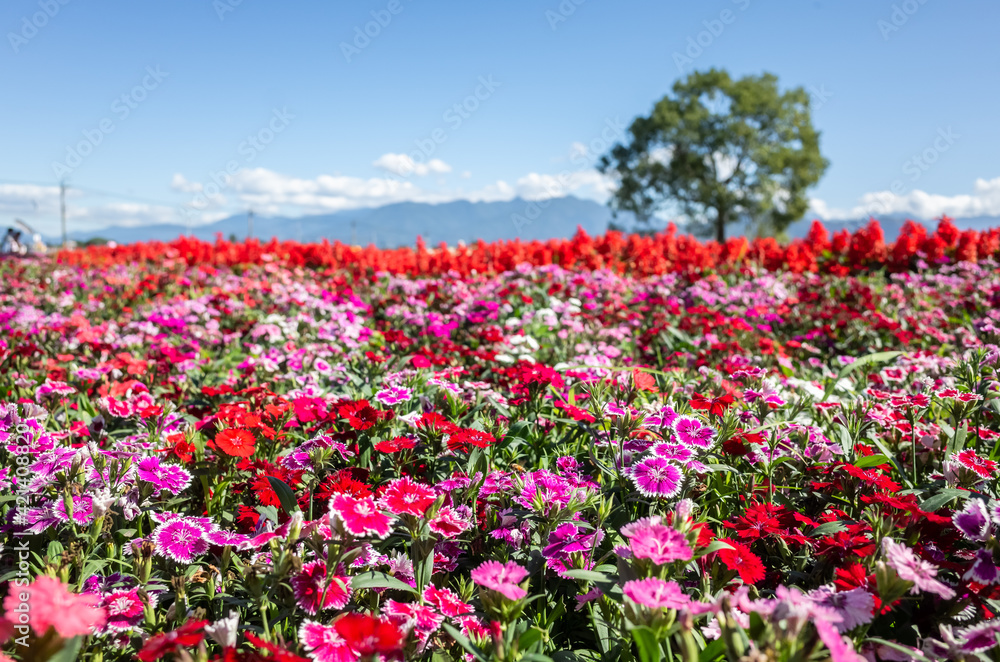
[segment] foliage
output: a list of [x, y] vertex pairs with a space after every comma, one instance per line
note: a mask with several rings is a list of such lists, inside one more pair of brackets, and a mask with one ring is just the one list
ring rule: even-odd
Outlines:
[[725, 240], [725, 225], [744, 219], [757, 223], [759, 227], [780, 231], [790, 223], [802, 217], [808, 209], [807, 189], [819, 181], [828, 164], [819, 151], [819, 132], [812, 126], [809, 95], [802, 87], [780, 92], [776, 76], [766, 74], [733, 80], [727, 72], [714, 69], [694, 73], [674, 84], [672, 92], [657, 102], [650, 116], [637, 118], [629, 128], [630, 142], [616, 145], [600, 160], [600, 171], [613, 175], [619, 184], [611, 200], [612, 210], [633, 212], [641, 222], [647, 222], [667, 203], [675, 203], [691, 221], [712, 229], [718, 242]]

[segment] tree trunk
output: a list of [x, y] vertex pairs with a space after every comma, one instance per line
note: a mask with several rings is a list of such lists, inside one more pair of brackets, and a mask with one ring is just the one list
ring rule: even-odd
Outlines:
[[725, 209], [717, 209], [716, 230], [716, 241], [721, 244], [725, 242], [725, 226], [729, 217]]

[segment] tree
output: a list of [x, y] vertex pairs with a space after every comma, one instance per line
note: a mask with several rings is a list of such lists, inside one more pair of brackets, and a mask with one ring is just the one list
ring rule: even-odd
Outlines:
[[637, 117], [629, 127], [628, 144], [617, 144], [599, 161], [598, 170], [615, 178], [618, 185], [609, 203], [616, 217], [619, 212], [632, 212], [640, 223], [648, 227], [651, 218], [671, 202], [694, 224], [696, 230], [713, 229], [717, 241], [725, 241], [725, 225], [743, 219], [756, 223], [759, 229], [783, 230], [788, 224], [802, 217], [809, 205], [804, 192], [818, 181], [829, 164], [819, 152], [819, 133], [812, 127], [809, 96], [802, 87], [781, 93], [776, 76], [767, 73], [733, 80], [727, 72], [714, 69], [704, 72], [695, 72], [674, 84], [672, 91], [655, 105], [649, 117]]

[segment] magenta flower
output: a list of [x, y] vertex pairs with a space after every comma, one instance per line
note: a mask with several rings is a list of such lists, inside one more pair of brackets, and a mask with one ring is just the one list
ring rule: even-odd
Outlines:
[[690, 447], [681, 444], [659, 443], [654, 446], [652, 450], [655, 455], [664, 459], [685, 462], [689, 460], [693, 457], [693, 452]]
[[[75, 495], [71, 497], [72, 505], [72, 519], [76, 524], [84, 526], [89, 524], [94, 520], [93, 507], [93, 501], [92, 497], [84, 495]], [[62, 522], [69, 522], [70, 518], [66, 508], [66, 501], [62, 498], [58, 498], [53, 504], [52, 513], [55, 518]]]
[[327, 588], [326, 575], [327, 577], [326, 565], [325, 561], [314, 561], [304, 565], [301, 572], [292, 577], [290, 581], [294, 595], [299, 606], [308, 614], [315, 615], [322, 609], [343, 609], [349, 600], [351, 593], [349, 577], [334, 575]]
[[917, 557], [911, 549], [886, 537], [883, 541], [883, 552], [887, 564], [895, 570], [901, 579], [912, 582], [911, 594], [915, 594], [922, 590], [935, 594], [945, 599], [951, 599], [956, 595], [954, 590], [936, 579], [937, 567], [932, 564]]
[[663, 580], [653, 577], [647, 579], [628, 581], [622, 589], [626, 597], [637, 603], [652, 609], [662, 608], [667, 609], [679, 609], [685, 606], [691, 601], [690, 597], [684, 594], [681, 588], [676, 582]]
[[994, 561], [992, 552], [986, 548], [978, 550], [976, 556], [976, 560], [966, 573], [963, 575], [963, 579], [975, 581], [981, 584], [991, 585], [1000, 582], [1000, 571]]
[[715, 430], [709, 426], [705, 425], [695, 418], [687, 416], [680, 416], [673, 423], [673, 428], [678, 440], [683, 444], [700, 448], [710, 448], [715, 438]]
[[204, 539], [212, 545], [223, 546], [231, 546], [242, 549], [248, 545], [250, 539], [246, 535], [224, 530], [212, 530], [204, 535]]
[[668, 526], [658, 523], [651, 523], [641, 526], [634, 524], [622, 528], [622, 533], [630, 539], [630, 551], [635, 558], [651, 560], [655, 564], [660, 565], [680, 560], [684, 561], [692, 559], [693, 553], [683, 534]]
[[412, 396], [412, 391], [408, 388], [396, 386], [381, 390], [375, 394], [374, 399], [386, 406], [391, 406], [403, 402], [409, 401]]
[[187, 518], [176, 518], [159, 525], [150, 536], [154, 546], [154, 552], [158, 555], [182, 563], [190, 563], [194, 558], [203, 554], [208, 550], [209, 545], [204, 538], [206, 532], [204, 526]]
[[997, 646], [996, 636], [1000, 631], [1000, 619], [994, 619], [958, 631], [958, 638], [964, 642], [961, 646], [961, 650], [968, 653], [975, 653], [982, 652]]
[[157, 491], [165, 490], [174, 495], [179, 495], [191, 482], [192, 476], [188, 471], [177, 465], [161, 465], [159, 457], [147, 457], [139, 461], [137, 465], [137, 476], [141, 479], [154, 485]]
[[511, 561], [506, 563], [487, 561], [471, 572], [473, 582], [488, 589], [499, 592], [510, 600], [517, 600], [527, 596], [527, 591], [518, 585], [529, 575], [528, 571], [516, 563]]
[[682, 476], [679, 468], [662, 457], [654, 456], [642, 460], [631, 469], [631, 477], [639, 492], [648, 497], [670, 497], [676, 495], [680, 490]]
[[131, 589], [112, 592], [103, 596], [102, 604], [107, 616], [105, 625], [108, 632], [115, 633], [129, 631], [139, 626], [144, 618], [144, 604], [138, 594], [138, 589]]
[[357, 498], [342, 493], [334, 496], [330, 502], [330, 513], [332, 518], [342, 524], [344, 530], [354, 536], [364, 536], [371, 535], [384, 539], [391, 533], [392, 525], [394, 518], [381, 512], [373, 497], [365, 497]]
[[966, 539], [976, 541], [984, 541], [989, 537], [991, 526], [990, 516], [983, 501], [979, 499], [970, 499], [963, 510], [955, 512], [953, 516], [953, 522]]

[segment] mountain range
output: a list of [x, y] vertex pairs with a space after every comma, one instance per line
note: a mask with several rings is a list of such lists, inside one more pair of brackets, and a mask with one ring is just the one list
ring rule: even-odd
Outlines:
[[[329, 214], [298, 217], [254, 217], [253, 222], [253, 237], [314, 242], [326, 239], [361, 245], [374, 244], [382, 249], [414, 244], [419, 235], [428, 244], [487, 241], [519, 238], [524, 241], [571, 237], [580, 226], [589, 234], [602, 234], [612, 221], [630, 228], [634, 218], [625, 214], [614, 220], [608, 207], [594, 201], [568, 196], [544, 201], [531, 202], [518, 198], [510, 201], [477, 203], [462, 201], [437, 204], [406, 202], [372, 208], [349, 210]], [[209, 224], [190, 227], [179, 224], [161, 224], [141, 226], [113, 226], [95, 230], [70, 232], [69, 238], [79, 242], [99, 238], [125, 243], [155, 240], [169, 241], [187, 233], [211, 242], [216, 236], [244, 238], [248, 232], [248, 219], [244, 213]], [[960, 229], [983, 229], [1000, 226], [1000, 217], [978, 217], [954, 221]], [[906, 218], [898, 214], [879, 218], [887, 240], [895, 239]], [[823, 222], [831, 233], [844, 228], [854, 230], [863, 226], [868, 220], [835, 220]], [[809, 230], [811, 217], [791, 225], [786, 231], [789, 237], [803, 237]], [[753, 234], [750, 228], [736, 224], [727, 227], [727, 235]], [[936, 221], [919, 221], [931, 229], [936, 228]]]

